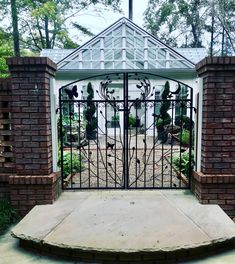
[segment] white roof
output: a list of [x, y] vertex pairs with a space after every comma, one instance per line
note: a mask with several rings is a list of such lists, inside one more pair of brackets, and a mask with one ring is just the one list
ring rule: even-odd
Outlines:
[[194, 63], [196, 63], [207, 56], [205, 48], [187, 48], [173, 49], [168, 46], [136, 25], [130, 20], [126, 18], [122, 18], [77, 49], [48, 49], [42, 50], [41, 55], [51, 58], [54, 62], [58, 63], [58, 69], [61, 70], [111, 69], [129, 69], [133, 70], [148, 69], [162, 69], [166, 68], [177, 69], [189, 69], [194, 68]]

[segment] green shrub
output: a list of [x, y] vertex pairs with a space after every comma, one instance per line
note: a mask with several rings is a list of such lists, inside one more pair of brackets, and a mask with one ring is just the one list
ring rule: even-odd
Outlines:
[[188, 146], [190, 142], [190, 132], [188, 130], [184, 129], [183, 129], [179, 136], [179, 141], [180, 139], [181, 145], [183, 145]]
[[162, 130], [160, 129], [164, 129], [164, 126], [169, 125], [171, 122], [171, 116], [167, 113], [165, 113], [164, 118], [165, 119], [161, 118], [161, 117], [157, 119], [156, 124], [157, 129]]
[[96, 138], [98, 125], [98, 121], [96, 115], [96, 106], [93, 100], [94, 96], [94, 91], [91, 83], [89, 81], [87, 88], [87, 94], [88, 92], [87, 100], [87, 105], [85, 110], [84, 111], [84, 117], [86, 121], [86, 125], [85, 128], [86, 132], [86, 136], [87, 140], [95, 140]]
[[[63, 158], [63, 176], [66, 177], [70, 174], [75, 174], [73, 173], [81, 172], [84, 168], [84, 164], [82, 163], [84, 159], [83, 156], [78, 155], [77, 153], [73, 153], [67, 152], [68, 153], [64, 153]], [[61, 156], [59, 152], [58, 165], [60, 168], [61, 166]], [[71, 169], [71, 161], [72, 163], [72, 172]]]
[[2, 234], [6, 231], [9, 226], [17, 220], [17, 216], [16, 212], [9, 202], [5, 200], [0, 200], [0, 234]]
[[177, 116], [175, 119], [175, 125], [182, 127], [187, 130], [193, 129], [194, 125], [194, 121], [192, 119], [190, 122], [190, 117], [189, 117], [185, 115], [181, 116]]
[[190, 176], [190, 172], [193, 167], [194, 161], [194, 155], [192, 152], [191, 161], [191, 169], [190, 166], [189, 154], [188, 152], [183, 154], [182, 153], [181, 158], [179, 154], [178, 155], [173, 157], [172, 162], [175, 167], [186, 176], [188, 177]]
[[135, 126], [136, 122], [136, 118], [131, 115], [129, 115], [128, 118], [128, 125], [131, 126]]

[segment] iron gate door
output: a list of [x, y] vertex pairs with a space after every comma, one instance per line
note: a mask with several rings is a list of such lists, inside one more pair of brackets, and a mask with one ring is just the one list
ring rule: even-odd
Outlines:
[[193, 144], [192, 95], [192, 88], [178, 81], [154, 74], [127, 72], [93, 76], [73, 82], [59, 89], [59, 129], [60, 147], [58, 164], [61, 168], [63, 189], [142, 189], [173, 188], [180, 189], [189, 188], [191, 171], [193, 164], [192, 148]]

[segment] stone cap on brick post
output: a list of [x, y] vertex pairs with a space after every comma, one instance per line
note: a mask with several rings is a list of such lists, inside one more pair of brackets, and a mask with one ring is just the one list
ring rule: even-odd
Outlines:
[[204, 174], [218, 175], [225, 174], [235, 174], [235, 91], [235, 57], [208, 57], [200, 61], [196, 66], [196, 70], [199, 76], [203, 78], [203, 92], [202, 127], [202, 137], [201, 172]]
[[50, 99], [50, 79], [54, 77], [56, 72], [56, 64], [48, 58], [44, 57], [24, 57], [18, 58], [14, 57], [7, 60], [12, 80], [12, 92], [13, 96], [12, 115], [14, 147], [14, 153], [16, 169], [16, 173], [19, 175], [49, 175], [52, 171], [52, 149], [51, 122]]

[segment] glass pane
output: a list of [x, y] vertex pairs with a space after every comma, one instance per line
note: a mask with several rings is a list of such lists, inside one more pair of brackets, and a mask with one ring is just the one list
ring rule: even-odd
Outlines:
[[94, 49], [92, 51], [92, 60], [100, 60], [100, 50]]
[[134, 60], [134, 54], [132, 50], [127, 50], [126, 53], [126, 58], [129, 60]]
[[104, 39], [104, 48], [112, 48], [112, 36], [106, 36]]
[[114, 50], [114, 59], [117, 60], [122, 60], [122, 50], [120, 49], [116, 50]]
[[91, 68], [90, 63], [91, 62], [85, 61], [83, 63], [83, 69], [90, 69]]
[[142, 61], [137, 61], [136, 64], [136, 68], [139, 69], [143, 69], [144, 67], [144, 62]]
[[128, 27], [126, 27], [126, 33], [128, 37], [128, 35], [133, 36], [134, 34], [134, 30]]
[[173, 61], [170, 61], [170, 68], [188, 68], [183, 62], [179, 61], [175, 61], [177, 60]]
[[154, 48], [150, 49], [152, 50], [148, 49], [148, 59], [151, 60], [155, 60], [156, 58], [156, 49], [152, 49]]
[[100, 69], [101, 68], [100, 61], [93, 61], [92, 64], [92, 68], [95, 69]]
[[126, 68], [129, 69], [135, 69], [135, 66], [133, 61], [126, 61]]
[[83, 50], [82, 57], [83, 61], [88, 60], [90, 60], [91, 59], [90, 54], [90, 50], [85, 50], [84, 52]]
[[159, 61], [157, 62], [158, 68], [166, 68], [166, 61], [165, 60], [163, 61]]
[[144, 38], [142, 36], [138, 36], [138, 38], [136, 35], [135, 40], [135, 47], [138, 48], [143, 49], [144, 47]]
[[133, 36], [131, 37], [127, 37], [126, 40], [126, 46], [129, 48], [133, 48], [134, 46], [134, 37]]
[[151, 69], [155, 69], [156, 67], [156, 61], [152, 61], [148, 60], [148, 68]]
[[166, 57], [166, 51], [162, 49], [158, 49], [157, 54], [158, 59], [165, 59]]
[[122, 46], [122, 39], [120, 38], [114, 38], [114, 48], [121, 48]]
[[104, 59], [107, 60], [112, 60], [113, 58], [113, 50], [111, 50], [105, 49], [104, 52]]
[[100, 40], [98, 41], [94, 44], [90, 47], [92, 48], [99, 49], [100, 47]]
[[113, 36], [122, 36], [122, 27], [121, 26], [117, 28], [113, 31]]
[[136, 55], [135, 53], [136, 56], [134, 57], [138, 60], [143, 60], [144, 58], [144, 50], [142, 49], [136, 49]]
[[105, 61], [104, 65], [105, 69], [113, 69], [113, 62], [111, 61]]
[[155, 45], [152, 41], [148, 40], [148, 47], [151, 48], [156, 47], [156, 43]]
[[114, 68], [117, 69], [122, 69], [122, 61], [115, 61], [114, 64]]

